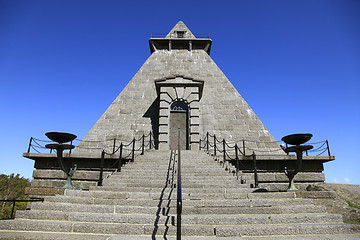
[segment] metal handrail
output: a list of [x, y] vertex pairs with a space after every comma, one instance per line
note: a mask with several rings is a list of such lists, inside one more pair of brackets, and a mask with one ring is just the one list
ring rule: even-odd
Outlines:
[[180, 138], [180, 130], [179, 128], [178, 135], [178, 158], [177, 185], [177, 240], [180, 240], [181, 238], [181, 223], [182, 205], [182, 194], [181, 175], [181, 157]]
[[[204, 150], [209, 154], [211, 154], [214, 158], [214, 159], [218, 160], [218, 153], [222, 154], [223, 161], [220, 162], [224, 168], [226, 161], [235, 161], [236, 173], [237, 180], [239, 176], [239, 170], [240, 166], [239, 155], [240, 154], [247, 157], [252, 157], [253, 161], [254, 179], [254, 187], [257, 188], [258, 186], [258, 181], [257, 164], [256, 155], [254, 149], [246, 147], [246, 142], [257, 142], [253, 140], [247, 140], [243, 139], [240, 143], [241, 145], [236, 142], [228, 142], [224, 139], [221, 141], [217, 138], [215, 134], [211, 135], [208, 131], [203, 139], [200, 139], [199, 149]], [[316, 156], [319, 156], [327, 151], [329, 157], [331, 157], [329, 145], [328, 140], [319, 142], [313, 143], [310, 144], [323, 144], [309, 152], [317, 152], [321, 151], [322, 152]], [[246, 149], [251, 150], [253, 154], [249, 155], [246, 155]], [[280, 147], [275, 151], [283, 151]], [[221, 147], [216, 143], [221, 143], [222, 147]], [[257, 150], [258, 152], [262, 152], [261, 150]], [[281, 141], [276, 141], [277, 144]], [[230, 156], [235, 156], [235, 159]]]
[[17, 202], [41, 202], [39, 201], [43, 202], [45, 200], [42, 198], [33, 198], [35, 199], [23, 200], [0, 200], [0, 202], [12, 202], [13, 205], [11, 213], [10, 219], [14, 219], [15, 206]]
[[[112, 153], [116, 153], [120, 150], [120, 145], [117, 144], [119, 143], [123, 143], [123, 148], [124, 148], [133, 144], [133, 140], [136, 139], [134, 140], [138, 142], [142, 141], [145, 142], [145, 138], [149, 138], [149, 141], [146, 141], [146, 143], [144, 147], [148, 147], [148, 145], [150, 150], [156, 146], [155, 140], [153, 136], [153, 133], [150, 131], [147, 135], [143, 134], [139, 139], [133, 138], [128, 144], [124, 144], [122, 140], [114, 138], [115, 139], [109, 139], [101, 141], [95, 141], [87, 140], [75, 139], [76, 141], [80, 141], [86, 143], [103, 143], [106, 145], [105, 149], [112, 149], [110, 150]], [[28, 146], [27, 153], [30, 153], [31, 149], [38, 153], [43, 149], [50, 150], [40, 143], [44, 143], [53, 142], [51, 141], [38, 139], [36, 138], [30, 137], [30, 140]], [[90, 147], [76, 146], [77, 148], [86, 149], [96, 149], [101, 151], [104, 150], [104, 147]], [[143, 149], [140, 148], [140, 149], [143, 154]], [[107, 155], [111, 155], [111, 153], [106, 153]], [[51, 149], [50, 152], [51, 154]]]
[[[148, 147], [148, 149], [152, 149], [152, 134], [151, 131], [148, 135], [144, 135], [144, 134], [138, 139], [134, 138], [127, 144], [123, 144], [125, 143], [121, 142], [119, 147], [115, 150], [115, 144], [113, 148], [113, 153], [108, 153], [103, 149], [101, 153], [100, 172], [97, 186], [102, 186], [103, 182], [103, 174], [105, 155], [115, 155], [119, 150], [119, 157], [117, 161], [114, 165], [117, 163], [117, 171], [121, 173], [122, 160], [127, 158], [131, 156], [130, 161], [134, 163], [135, 156], [135, 152], [141, 151], [140, 155], [143, 155], [146, 147]], [[130, 151], [129, 155], [123, 156], [124, 150], [128, 150]], [[142, 143], [141, 144], [137, 149], [135, 145], [137, 141], [138, 142]], [[145, 144], [145, 138], [149, 136], [149, 142]], [[127, 147], [131, 147], [131, 151], [130, 149], [124, 149]], [[114, 140], [114, 144], [116, 143], [116, 140]]]
[[[214, 157], [215, 156], [219, 153], [223, 153], [224, 149], [224, 143], [222, 148], [219, 148], [217, 143], [223, 143], [224, 140], [220, 141], [216, 135], [214, 133], [213, 135], [208, 132], [207, 132], [204, 138], [200, 140], [199, 149], [203, 149], [210, 153], [211, 150]], [[246, 142], [254, 143], [259, 142], [264, 143], [263, 141], [258, 141], [243, 139], [240, 141], [236, 141], [228, 142], [230, 141], [225, 141], [225, 145], [228, 147], [226, 155], [230, 156], [229, 151], [234, 151], [232, 152], [236, 154], [236, 149], [243, 156], [252, 156], [250, 155], [246, 155], [246, 150], [248, 150], [252, 152], [256, 151], [259, 152], [263, 152], [259, 149], [254, 149], [250, 147], [246, 146]], [[318, 156], [326, 152], [327, 152], [329, 157], [331, 156], [330, 151], [329, 144], [328, 140], [327, 140], [319, 142], [312, 143], [308, 143], [314, 145], [319, 144], [323, 144], [319, 147], [315, 148], [308, 152], [322, 152], [319, 154], [315, 156]], [[279, 147], [278, 149], [272, 150], [268, 150], [265, 152], [270, 152], [281, 151], [283, 150]], [[271, 141], [267, 142], [264, 142], [267, 143], [277, 143], [279, 144], [283, 141]], [[235, 145], [236, 143], [239, 147], [234, 149]], [[241, 145], [241, 151], [240, 149], [239, 145], [240, 147]], [[203, 143], [203, 146], [200, 144]], [[233, 160], [235, 159], [231, 159], [229, 160]]]
[[[130, 157], [130, 161], [133, 162], [135, 157], [135, 152], [141, 152], [140, 155], [144, 154], [146, 148], [150, 150], [155, 146], [155, 139], [152, 132], [148, 132], [150, 133], [146, 135], [144, 134], [136, 140], [135, 136], [129, 143], [125, 144], [121, 141], [119, 146], [116, 147], [117, 139], [106, 140], [105, 142], [110, 141], [112, 142], [112, 145], [107, 147], [112, 147], [111, 152], [106, 152], [104, 148], [90, 148], [93, 149], [97, 149], [101, 150], [100, 172], [98, 182], [98, 186], [102, 186], [103, 174], [105, 155], [114, 155], [119, 151], [119, 156], [118, 160], [113, 165], [114, 167], [117, 163], [117, 171], [121, 172], [122, 160], [127, 159]], [[36, 141], [46, 142], [50, 142], [52, 141], [42, 140], [31, 137], [28, 148], [27, 153], [30, 153], [30, 150], [33, 149], [39, 153], [36, 148], [47, 149]], [[140, 142], [141, 145], [137, 148], [135, 148], [136, 142]], [[128, 155], [124, 155], [125, 150], [129, 152]], [[83, 141], [86, 142], [100, 142], [98, 141]], [[149, 141], [145, 141], [145, 138], [149, 138]]]

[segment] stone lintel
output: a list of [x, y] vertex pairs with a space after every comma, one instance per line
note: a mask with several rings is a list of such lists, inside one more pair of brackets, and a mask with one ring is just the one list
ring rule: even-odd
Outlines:
[[[199, 94], [198, 99], [201, 99], [203, 90], [204, 82], [203, 80], [191, 78], [189, 77], [185, 77], [181, 75], [177, 75], [179, 76], [171, 76], [159, 79], [154, 80], [156, 87], [157, 94], [162, 96], [161, 94], [166, 93], [164, 92], [168, 93], [173, 99], [173, 97], [171, 94], [171, 90], [169, 89], [176, 87], [191, 88], [191, 92], [196, 92], [197, 96]], [[191, 94], [194, 95], [196, 94]]]

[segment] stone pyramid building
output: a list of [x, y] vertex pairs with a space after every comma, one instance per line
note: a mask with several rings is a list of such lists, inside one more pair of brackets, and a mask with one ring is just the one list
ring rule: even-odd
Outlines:
[[[106, 148], [105, 140], [119, 139], [130, 140], [134, 137], [139, 137], [152, 131], [154, 135], [158, 149], [163, 150], [170, 148], [175, 129], [181, 128], [183, 137], [184, 149], [199, 150], [199, 140], [205, 137], [207, 132], [214, 134], [220, 139], [224, 138], [229, 141], [240, 141], [244, 139], [249, 140], [248, 148], [265, 154], [270, 152], [279, 154], [283, 154], [279, 147], [272, 136], [210, 56], [210, 52], [212, 41], [207, 38], [196, 38], [184, 24], [180, 20], [165, 38], [153, 38], [149, 40], [151, 55], [120, 94], [114, 101], [83, 140], [79, 146], [84, 148], [79, 148], [73, 153], [82, 155], [91, 153], [99, 154], [96, 150], [88, 152], [89, 148], [94, 147], [91, 141], [103, 142], [95, 147]], [[181, 109], [184, 111], [178, 111], [174, 109]], [[177, 118], [182, 119], [178, 123]]]
[[[158, 38], [152, 37], [149, 40], [151, 55], [71, 154], [67, 157], [74, 163], [78, 163], [78, 170], [75, 176], [78, 186], [83, 189], [87, 189], [98, 181], [98, 172], [102, 151], [115, 154], [106, 154], [105, 169], [110, 172], [116, 169], [116, 162], [120, 155], [119, 147], [120, 143], [129, 144], [134, 139], [140, 139], [144, 135], [151, 133], [152, 143], [150, 147], [160, 150], [176, 149], [178, 132], [180, 129], [181, 143], [181, 149], [193, 150], [205, 149], [204, 140], [210, 136], [215, 136], [220, 142], [225, 138], [227, 143], [237, 143], [241, 148], [242, 153], [238, 156], [241, 161], [241, 171], [254, 172], [254, 164], [252, 158], [248, 156], [255, 152], [257, 156], [257, 166], [259, 170], [259, 181], [263, 182], [263, 186], [278, 189], [286, 185], [287, 178], [284, 173], [284, 167], [295, 167], [296, 157], [292, 155], [286, 155], [283, 150], [225, 75], [211, 58], [210, 53], [212, 42], [211, 38], [196, 38], [183, 22], [179, 21], [165, 37]], [[55, 173], [53, 168], [58, 168], [54, 154], [34, 153], [24, 153], [25, 157], [35, 160], [34, 180], [32, 183], [34, 188], [47, 188], [60, 187], [64, 181], [61, 173]], [[334, 160], [334, 156], [309, 156], [304, 158], [303, 173], [298, 174], [297, 181], [302, 183], [304, 187], [313, 182], [322, 182], [326, 179], [322, 172], [324, 162]], [[230, 156], [224, 156], [223, 160], [235, 164], [233, 160], [235, 153]], [[125, 157], [126, 152], [120, 157], [125, 159], [133, 156], [129, 154]], [[222, 143], [218, 143], [217, 148], [221, 150]], [[209, 147], [214, 149], [212, 139]]]

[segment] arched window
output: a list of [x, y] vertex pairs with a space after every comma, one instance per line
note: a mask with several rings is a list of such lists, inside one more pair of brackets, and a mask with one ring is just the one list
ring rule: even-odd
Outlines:
[[177, 101], [179, 102], [175, 102], [171, 105], [170, 110], [173, 111], [188, 111], [188, 107], [187, 104], [186, 104], [183, 102]]

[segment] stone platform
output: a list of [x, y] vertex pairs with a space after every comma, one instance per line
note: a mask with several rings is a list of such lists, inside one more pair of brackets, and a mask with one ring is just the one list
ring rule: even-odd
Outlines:
[[[83, 239], [175, 239], [176, 231], [176, 180], [177, 174], [176, 159], [170, 158], [170, 151], [147, 151], [144, 155], [136, 157], [135, 162], [126, 164], [121, 171], [113, 174], [104, 179], [103, 186], [91, 186], [89, 191], [79, 190], [66, 190], [64, 195], [48, 196], [43, 203], [36, 202], [29, 205], [30, 210], [18, 211], [15, 220], [0, 221], [0, 239], [62, 239], [66, 238]], [[253, 181], [252, 175], [240, 175], [248, 182], [244, 185], [227, 169], [204, 152], [198, 151], [182, 151], [183, 210], [182, 223], [183, 239], [322, 239], [358, 239], [360, 235], [360, 225], [343, 224], [341, 215], [327, 213], [326, 208], [320, 205], [315, 205], [313, 197], [316, 192], [257, 192], [258, 189], [250, 188], [249, 183]], [[333, 192], [320, 192], [322, 198], [333, 198]]]
[[[60, 169], [56, 160], [56, 154], [32, 153], [25, 153], [22, 155], [35, 161], [34, 165], [35, 169], [33, 173], [33, 180], [30, 187], [38, 189], [32, 193], [32, 189], [27, 190], [29, 195], [39, 195], [39, 189], [43, 188], [42, 193], [47, 196], [46, 189], [51, 192], [50, 188], [56, 188], [63, 187], [66, 182], [66, 176]], [[296, 157], [292, 155], [279, 155], [269, 156], [259, 155], [257, 158], [258, 178], [261, 185], [271, 191], [275, 191], [286, 190], [288, 185], [288, 180], [283, 171], [285, 166], [291, 167], [295, 165]], [[92, 186], [96, 186], [99, 179], [101, 158], [88, 156], [83, 157], [68, 155], [64, 159], [73, 163], [77, 163], [78, 169], [73, 177], [73, 182], [75, 187], [87, 190]], [[323, 163], [329, 161], [334, 160], [334, 157], [320, 156], [304, 156], [302, 172], [295, 176], [295, 180], [300, 188], [305, 189], [309, 184], [316, 183], [320, 183], [325, 181], [325, 177], [323, 172]], [[253, 179], [253, 161], [251, 157], [239, 156], [240, 164], [240, 171], [244, 177]], [[106, 156], [104, 164], [104, 177], [117, 170], [118, 155]], [[231, 166], [231, 172], [235, 171], [236, 161], [230, 161]], [[222, 157], [218, 157], [218, 161], [222, 161]], [[124, 163], [130, 160], [123, 160]], [[247, 182], [250, 184], [255, 182]]]

